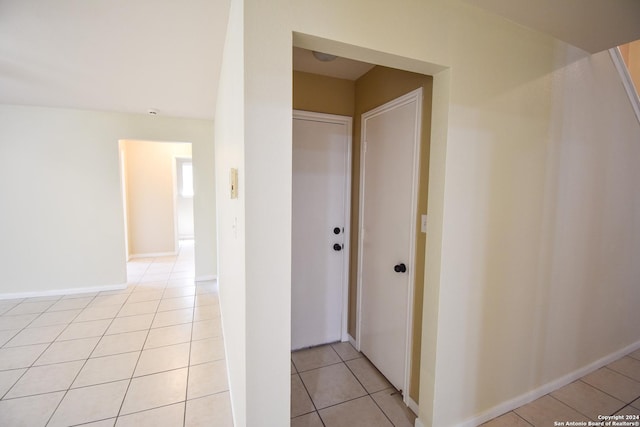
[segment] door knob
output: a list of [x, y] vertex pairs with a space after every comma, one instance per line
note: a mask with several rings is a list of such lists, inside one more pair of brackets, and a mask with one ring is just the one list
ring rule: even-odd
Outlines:
[[341, 251], [342, 249], [342, 245], [337, 243], [333, 245], [333, 249], [336, 251]]
[[404, 263], [401, 263], [394, 266], [394, 271], [398, 273], [403, 273], [407, 271], [406, 266]]

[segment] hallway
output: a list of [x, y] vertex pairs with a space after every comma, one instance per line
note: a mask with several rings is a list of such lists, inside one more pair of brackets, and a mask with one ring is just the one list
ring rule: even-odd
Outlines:
[[227, 377], [216, 282], [194, 282], [193, 241], [181, 242], [179, 256], [133, 260], [127, 264], [129, 286], [125, 290], [73, 295], [0, 301], [0, 426], [48, 427], [81, 425], [94, 427], [133, 426], [221, 426], [232, 426]]

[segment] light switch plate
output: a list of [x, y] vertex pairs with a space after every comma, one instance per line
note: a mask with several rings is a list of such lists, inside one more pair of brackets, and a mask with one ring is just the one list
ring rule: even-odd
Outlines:
[[230, 198], [233, 199], [237, 199], [238, 197], [238, 169], [236, 168], [231, 168], [230, 173]]

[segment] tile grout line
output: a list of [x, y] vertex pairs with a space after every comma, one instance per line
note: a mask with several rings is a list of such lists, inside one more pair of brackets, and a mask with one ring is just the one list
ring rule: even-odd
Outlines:
[[[514, 410], [508, 412], [502, 415], [505, 415], [509, 413], [513, 413], [517, 418], [519, 418], [527, 424], [531, 426], [531, 427], [535, 427], [535, 426], [521, 416], [515, 412], [515, 408]], [[492, 420], [490, 420], [486, 422], [490, 422]], [[496, 417], [493, 419], [497, 418], [499, 417]], [[484, 422], [483, 424], [485, 424]]]
[[[627, 403], [624, 401], [591, 384], [590, 384], [582, 379], [589, 374], [588, 374], [575, 381], [579, 381], [584, 384], [614, 399], [623, 403], [622, 407], [614, 411], [613, 414], [607, 414], [610, 415], [614, 415], [627, 407], [636, 408], [632, 406], [632, 403], [640, 397], [640, 395], [629, 403]], [[550, 397], [566, 406], [584, 416], [591, 421], [595, 421], [588, 416], [566, 402], [551, 394], [557, 390], [555, 390], [541, 397], [549, 396]], [[522, 419], [529, 424], [534, 426], [516, 412], [517, 410], [526, 405], [523, 405], [488, 421], [489, 422], [497, 418], [510, 412]], [[606, 368], [618, 373], [618, 372], [606, 366], [602, 368]], [[632, 379], [634, 378], [626, 377], [628, 378]]]
[[550, 393], [546, 395], [552, 398], [566, 406], [580, 414], [584, 416], [589, 420], [594, 421], [592, 418], [587, 415], [570, 405], [566, 403], [560, 399], [552, 395], [553, 392]]
[[[195, 308], [206, 309], [210, 306], [214, 308], [215, 304], [204, 303], [196, 306], [195, 301], [198, 295], [216, 295], [216, 291], [210, 291], [207, 289], [199, 289], [194, 282], [191, 284], [186, 283], [188, 278], [177, 278], [174, 285], [179, 285], [169, 287], [169, 283], [179, 258], [175, 258], [173, 263], [172, 270], [168, 273], [168, 277], [162, 285], [149, 289], [149, 291], [162, 291], [162, 296], [159, 300], [153, 299], [142, 299], [138, 301], [134, 294], [140, 289], [140, 285], [144, 288], [144, 274], [140, 275], [136, 281], [130, 282], [128, 288], [118, 292], [108, 291], [94, 293], [83, 307], [73, 307], [72, 303], [63, 310], [48, 311], [61, 301], [66, 300], [66, 295], [53, 299], [46, 300], [51, 302], [50, 306], [45, 304], [46, 308], [39, 313], [27, 313], [17, 314], [14, 316], [31, 315], [35, 316], [20, 328], [16, 328], [14, 333], [6, 341], [7, 343], [23, 331], [28, 329], [32, 329], [33, 324], [49, 313], [61, 313], [67, 311], [77, 311], [70, 321], [66, 321], [56, 324], [45, 324], [33, 328], [44, 328], [60, 326], [60, 331], [52, 341], [48, 343], [32, 343], [8, 348], [16, 348], [47, 344], [35, 357], [35, 360], [28, 366], [17, 368], [4, 369], [7, 371], [22, 369], [26, 371], [16, 380], [8, 391], [9, 392], [28, 370], [34, 367], [34, 365], [51, 346], [55, 343], [62, 343], [74, 341], [80, 341], [94, 338], [97, 340], [90, 350], [89, 356], [85, 358], [73, 360], [67, 360], [54, 363], [45, 363], [36, 367], [58, 365], [84, 361], [72, 381], [66, 390], [55, 390], [22, 396], [18, 396], [14, 399], [33, 396], [64, 392], [61, 399], [53, 410], [52, 414], [48, 417], [47, 424], [49, 424], [59, 409], [61, 404], [71, 390], [85, 388], [123, 381], [119, 380], [108, 381], [96, 384], [90, 384], [72, 389], [71, 387], [94, 354], [99, 343], [107, 336], [115, 336], [137, 331], [128, 331], [107, 335], [107, 331], [112, 327], [116, 319], [134, 316], [138, 314], [132, 314], [128, 316], [119, 316], [126, 308], [127, 304], [139, 303], [157, 301], [158, 305], [156, 307], [152, 317], [150, 326], [137, 332], [145, 331], [146, 333], [144, 342], [134, 369], [134, 373], [137, 368], [142, 354], [148, 341], [150, 333], [152, 329], [158, 329], [189, 324], [191, 325], [191, 336], [189, 342], [189, 359], [187, 368], [191, 367], [191, 356], [193, 337], [193, 325], [195, 321]], [[191, 322], [170, 324], [154, 328], [152, 326], [158, 314], [161, 313], [160, 308], [163, 301], [172, 299], [189, 297], [192, 300], [191, 307], [176, 308], [172, 310], [163, 310], [167, 312], [188, 309], [192, 309], [191, 316]], [[112, 305], [117, 307], [115, 314], [104, 319], [90, 319], [79, 322], [75, 320], [84, 313], [96, 300], [99, 296], [118, 295], [126, 295], [122, 303]], [[70, 326], [92, 321], [96, 322], [101, 320], [108, 321], [103, 333], [95, 337], [85, 336], [63, 340], [59, 340], [60, 336], [69, 330]], [[169, 289], [180, 289], [181, 288], [190, 287], [194, 288], [192, 295], [183, 295], [181, 291], [171, 291], [171, 298], [165, 298]], [[1, 317], [5, 317], [5, 313], [12, 310], [21, 304], [30, 300], [28, 298], [17, 301], [4, 311]], [[126, 395], [134, 378], [132, 374], [123, 397], [123, 402], [121, 402], [119, 411], [115, 418], [120, 416]], [[94, 357], [96, 359], [134, 352], [123, 351], [123, 352]], [[185, 344], [186, 342], [180, 343], [174, 343], [162, 345], [152, 348], [154, 349], [173, 346], [179, 344]], [[152, 375], [162, 372], [172, 371], [170, 369], [158, 372], [154, 372], [139, 376], [142, 377]], [[218, 335], [203, 337], [198, 341], [202, 340], [219, 338]], [[154, 263], [153, 262], [151, 262], [145, 268], [145, 274]], [[219, 393], [209, 393], [197, 398], [202, 398]], [[95, 421], [87, 421], [77, 425], [90, 423]], [[186, 394], [184, 403], [186, 404], [188, 394]], [[84, 298], [87, 296], [78, 296], [78, 298]], [[144, 409], [147, 410], [153, 409], [156, 407]], [[213, 319], [201, 319], [204, 321]]]
[[[128, 292], [127, 296], [117, 312], [116, 313], [107, 326], [103, 334], [99, 336], [99, 338], [94, 347], [89, 354], [84, 360], [84, 362], [82, 366], [72, 381], [68, 389], [64, 390], [64, 394], [62, 398], [50, 416], [45, 425], [45, 426], [49, 424], [67, 395], [71, 391], [71, 387], [78, 377], [86, 365], [95, 350], [100, 342], [104, 337], [106, 333], [117, 317], [118, 314], [122, 309], [133, 292]], [[103, 296], [98, 293], [92, 300], [87, 306], [92, 302], [99, 296]], [[69, 326], [73, 324], [73, 320], [61, 333], [62, 334]], [[119, 294], [110, 294], [107, 296], [116, 295], [121, 295]], [[108, 320], [107, 318], [102, 320]], [[91, 338], [90, 336], [85, 338]], [[81, 314], [79, 312], [78, 316]], [[77, 323], [82, 323], [81, 321]], [[41, 353], [40, 357], [43, 355]], [[124, 395], [123, 400], [124, 402]], [[125, 394], [126, 397], [126, 391]]]
[[[194, 292], [193, 301], [192, 316], [191, 325], [191, 329], [189, 345], [189, 353], [187, 362], [188, 364], [186, 384], [185, 391], [185, 403], [183, 417], [183, 427], [187, 426], [186, 425], [187, 406], [189, 386], [189, 380], [191, 368], [191, 356], [193, 340], [193, 333], [194, 327], [193, 327], [195, 315], [195, 302], [196, 298]], [[195, 287], [195, 280], [194, 285]], [[175, 263], [174, 266], [175, 269]]]
[[[639, 381], [632, 377], [628, 376], [628, 375], [613, 368], [609, 367], [611, 365], [609, 364], [610, 365], [605, 365], [604, 367], [616, 373], [621, 375], [638, 383]], [[617, 361], [622, 359], [625, 357], [629, 357], [631, 356], [626, 355], [621, 358], [615, 361]], [[633, 360], [638, 360], [636, 359], [631, 357]], [[583, 378], [582, 376], [581, 379]]]
[[[312, 372], [327, 367], [337, 365], [341, 363], [344, 364], [347, 369], [360, 385], [366, 394], [352, 399], [348, 399], [323, 408], [322, 410], [336, 406], [362, 398], [368, 396], [391, 424], [392, 426], [396, 426], [389, 416], [373, 397], [358, 377], [348, 365], [346, 362], [363, 358], [375, 368], [363, 353], [358, 352], [358, 357], [347, 359], [344, 358], [337, 352], [332, 343], [322, 345], [310, 347], [306, 349], [295, 350], [298, 351], [302, 351], [313, 348], [326, 346], [331, 348], [338, 356], [341, 361], [336, 363], [331, 363], [327, 365], [312, 369], [302, 372]], [[395, 393], [402, 393], [389, 383], [389, 386], [374, 392], [375, 393], [379, 393], [387, 390], [392, 391]], [[316, 412], [324, 425], [324, 422], [321, 417], [313, 399], [310, 399], [316, 410], [296, 417], [300, 417], [311, 413]], [[299, 371], [292, 357], [291, 362], [293, 363], [296, 370], [296, 374], [302, 379]], [[303, 380], [302, 383], [310, 398], [311, 397]], [[385, 381], [389, 381], [385, 377]]]
[[[318, 409], [305, 383], [302, 379], [301, 374], [292, 357], [291, 356], [291, 361], [293, 364], [296, 371], [296, 374], [299, 378], [315, 410], [315, 412], [320, 420], [323, 426], [326, 427], [326, 425], [320, 414]], [[340, 363], [345, 363], [340, 356], [333, 347], [329, 346], [336, 355], [337, 355], [341, 362]], [[305, 371], [303, 372], [310, 372], [314, 370], [321, 369], [322, 367], [318, 368]], [[337, 363], [328, 365], [327, 366], [337, 365], [338, 363]], [[305, 415], [304, 413], [300, 416]]]
[[519, 418], [523, 420], [526, 423], [533, 427], [535, 427], [534, 425], [525, 419], [517, 413], [514, 411], [516, 410], [512, 411], [510, 412], [512, 412]]
[[[149, 331], [153, 329], [160, 329], [175, 326], [180, 326], [189, 324], [189, 322], [179, 324], [166, 326], [158, 328], [140, 329], [142, 330], [122, 332], [110, 335], [103, 334], [102, 336], [92, 337], [76, 338], [71, 340], [57, 341], [53, 342], [63, 342], [76, 341], [93, 338], [99, 338], [93, 350], [89, 355], [88, 359], [97, 359], [120, 355], [129, 353], [133, 353], [141, 350], [124, 351], [119, 353], [107, 354], [100, 356], [92, 357], [101, 338], [127, 334], [127, 333]], [[87, 357], [83, 358], [49, 363], [36, 366], [34, 367], [49, 366], [59, 364], [75, 362], [87, 360]], [[152, 350], [184, 344], [191, 341], [184, 341], [175, 343], [162, 345], [155, 347], [148, 348], [147, 350]], [[75, 389], [89, 387], [95, 385], [107, 384], [124, 380], [114, 380], [72, 388]], [[174, 368], [148, 374], [140, 375], [135, 378], [140, 378], [158, 373], [167, 372], [183, 368]], [[199, 366], [208, 363], [224, 360], [224, 358], [218, 358], [205, 362], [193, 364], [188, 363], [193, 366]], [[196, 342], [211, 339], [218, 339], [223, 338], [220, 336], [204, 337], [199, 340], [195, 340]], [[21, 397], [25, 397], [46, 394], [49, 392], [35, 393], [30, 395], [20, 396], [10, 399], [15, 399]], [[24, 367], [5, 370], [7, 371], [11, 370], [28, 369]], [[213, 307], [213, 305], [203, 305], [199, 307]], [[19, 346], [22, 347], [28, 347], [38, 344]], [[54, 392], [62, 391], [61, 389]], [[190, 334], [193, 335], [193, 330]]]
[[[320, 419], [323, 426], [326, 427], [326, 425], [323, 420], [319, 413], [319, 411], [308, 390], [306, 385], [302, 379], [299, 373], [297, 372], [296, 373], [296, 374], [299, 378], [308, 397], [312, 404], [314, 408], [314, 412], [317, 414], [319, 419]], [[297, 371], [297, 368], [292, 359], [292, 362]], [[307, 414], [302, 414], [299, 416], [305, 415]]]
[[[111, 384], [119, 382], [125, 381], [128, 379], [123, 379], [106, 381], [99, 383], [94, 384], [90, 384], [72, 388], [51, 391], [45, 392], [35, 393], [27, 395], [14, 397], [3, 400], [8, 401], [15, 400], [27, 397], [39, 396], [48, 394], [53, 393], [58, 393], [64, 391], [78, 390], [92, 387], [102, 385]], [[161, 373], [171, 372], [181, 370], [186, 368], [182, 367], [180, 368], [174, 368], [133, 377], [131, 379], [143, 378]], [[210, 393], [190, 400], [200, 399], [199, 398], [227, 392], [228, 390], [223, 391], [214, 393]], [[141, 412], [140, 410], [135, 412]], [[225, 360], [223, 359], [217, 359], [220, 360]], [[69, 363], [67, 362], [61, 362], [64, 363]], [[163, 406], [168, 406], [166, 405], [160, 405]], [[148, 410], [146, 409], [141, 411]]]
[[[61, 331], [46, 347], [33, 361], [25, 370], [9, 389], [4, 393], [0, 399], [0, 401], [4, 399], [8, 393], [12, 390], [30, 369], [34, 367], [34, 365], [39, 359], [56, 341], [64, 332], [73, 321], [71, 322], [64, 327]], [[23, 330], [27, 328], [30, 324], [41, 316], [45, 312], [42, 312], [28, 324], [23, 329]], [[91, 303], [97, 296], [96, 294], [92, 299], [87, 305]], [[74, 319], [81, 314], [82, 311], [76, 315]], [[59, 405], [62, 400], [61, 400], [56, 407], [56, 411]], [[63, 296], [61, 296], [59, 300], [61, 300]], [[40, 344], [46, 344], [45, 342]], [[38, 344], [32, 344], [35, 345], [40, 345]], [[64, 399], [64, 396], [61, 398]], [[66, 391], [65, 394], [66, 397]], [[52, 306], [48, 307], [49, 308]], [[5, 348], [7, 347], [2, 347]], [[22, 369], [24, 368], [19, 368]], [[74, 380], [75, 382], [75, 377]], [[48, 420], [47, 423], [48, 425]]]
[[328, 364], [320, 367], [310, 369], [301, 371], [298, 370], [296, 365], [296, 367], [297, 373], [301, 374], [302, 373], [313, 372], [321, 369], [324, 368], [341, 364], [342, 363], [346, 363], [341, 360], [341, 361], [333, 363]]
[[[89, 355], [85, 360], [84, 358], [84, 362], [76, 374], [66, 390], [64, 390], [64, 394], [49, 417], [45, 425], [46, 427], [50, 423], [60, 406], [71, 389], [71, 387], [78, 377], [86, 365], [91, 355], [97, 346], [101, 338], [96, 342], [94, 347], [89, 354]], [[64, 328], [61, 334], [69, 328], [73, 324], [73, 320], [71, 323]], [[91, 304], [100, 294], [96, 294], [93, 298], [87, 305]], [[112, 322], [110, 322], [105, 331], [108, 329]], [[82, 312], [77, 314], [79, 316]], [[44, 352], [39, 356], [40, 358]], [[51, 345], [56, 341], [54, 340]], [[58, 335], [57, 339], [61, 335]]]
[[[22, 315], [35, 314], [37, 316], [30, 321], [22, 328], [17, 331], [15, 335], [4, 343], [0, 348], [15, 348], [13, 347], [6, 347], [6, 343], [7, 344], [20, 333], [27, 329], [34, 322], [44, 314], [50, 308], [57, 302], [62, 299], [62, 295], [58, 300], [52, 300], [55, 302], [48, 307], [43, 311], [39, 313], [25, 313]], [[5, 316], [10, 317], [13, 315], [8, 315], [4, 314], [1, 316]], [[21, 304], [22, 304], [22, 302], [18, 304], [17, 303], [16, 307]], [[19, 316], [20, 314], [16, 315], [13, 316]], [[33, 345], [37, 345], [38, 343], [33, 344]], [[43, 343], [39, 343], [40, 344], [45, 344]], [[64, 327], [63, 332], [65, 328]], [[54, 326], [56, 325], [51, 325]], [[20, 346], [15, 346], [18, 347]]]
[[625, 405], [629, 404], [639, 398], [640, 398], [640, 394], [639, 394], [629, 402], [627, 402], [617, 397], [612, 395], [606, 391], [601, 389], [598, 387], [587, 382], [582, 379], [585, 377], [581, 377], [581, 378], [577, 380], [588, 386], [593, 388], [610, 397], [614, 399], [624, 403]]
[[[131, 385], [135, 377], [135, 372], [136, 370], [143, 352], [151, 330], [151, 326], [157, 314], [160, 304], [159, 302], [150, 324], [149, 328], [147, 328], [147, 332], [137, 360], [132, 372], [131, 377], [130, 377], [124, 394], [120, 406], [116, 415], [116, 422], [121, 415], [122, 409]], [[166, 283], [163, 289], [163, 294], [166, 287]], [[149, 267], [150, 267], [151, 263], [147, 269], [147, 272]]]
[[[358, 382], [365, 391], [367, 395], [380, 410], [387, 419], [391, 424], [392, 426], [396, 426], [386, 413], [372, 396], [364, 385], [360, 380], [353, 370], [348, 366], [346, 362], [343, 362], [349, 371]], [[375, 366], [365, 357], [367, 356], [361, 355], [372, 365], [375, 369]], [[397, 392], [401, 392], [391, 385], [390, 389], [391, 388]], [[376, 393], [389, 389], [390, 388], [385, 388], [374, 393]], [[385, 379], [390, 385], [390, 383], [385, 377]]]
[[[100, 296], [127, 295], [120, 307], [114, 316], [109, 320], [111, 320], [105, 329], [104, 333], [102, 335], [98, 336], [99, 338], [94, 347], [84, 361], [83, 365], [80, 369], [76, 375], [60, 401], [53, 412], [46, 424], [47, 426], [59, 408], [60, 405], [68, 393], [69, 391], [73, 390], [116, 382], [124, 380], [113, 381], [105, 383], [89, 385], [84, 387], [79, 387], [72, 389], [71, 387], [78, 377], [90, 359], [95, 350], [103, 338], [107, 336], [107, 332], [113, 323], [118, 317], [118, 315], [122, 310], [133, 293], [134, 292], [120, 293], [104, 295], [100, 295], [100, 293], [94, 297], [94, 299]], [[129, 390], [127, 386], [127, 390], [123, 396], [123, 403], [126, 396], [126, 392]], [[129, 379], [129, 385], [133, 376], [132, 372], [132, 378]], [[108, 320], [110, 319], [99, 319], [102, 320]], [[128, 285], [125, 289], [126, 289], [130, 286]], [[141, 349], [140, 353], [141, 355], [142, 351]], [[70, 326], [73, 322], [68, 325]], [[76, 322], [79, 323], [84, 323], [82, 322]], [[137, 285], [133, 285], [134, 287]], [[135, 366], [134, 371], [135, 373]]]

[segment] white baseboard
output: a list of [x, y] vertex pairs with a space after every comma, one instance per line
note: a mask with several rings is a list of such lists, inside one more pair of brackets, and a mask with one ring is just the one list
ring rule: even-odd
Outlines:
[[98, 292], [120, 290], [124, 290], [127, 286], [126, 282], [124, 284], [90, 287], [76, 288], [60, 289], [44, 291], [39, 291], [15, 293], [8, 293], [0, 294], [0, 300], [28, 298], [35, 297], [41, 297], [56, 296], [77, 294]]
[[194, 281], [197, 282], [212, 281], [217, 280], [217, 275], [206, 275], [202, 276], [199, 276], [195, 277]]
[[[466, 420], [456, 425], [456, 427], [475, 427], [492, 419], [533, 401], [555, 390], [573, 382], [586, 375], [640, 348], [640, 340], [626, 347], [610, 354], [590, 364], [585, 366], [533, 390], [498, 405], [472, 418]], [[422, 423], [418, 424], [418, 420], [416, 420], [416, 427], [423, 427]]]
[[178, 255], [178, 251], [174, 251], [170, 252], [166, 252], [150, 253], [132, 254], [129, 254], [128, 258], [129, 260], [133, 259], [146, 258], [152, 258], [161, 257], [176, 256]]
[[414, 426], [417, 427], [425, 427], [424, 425], [419, 418], [416, 418]]

